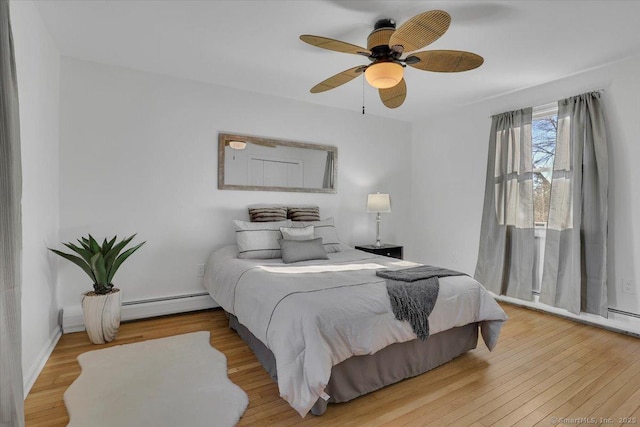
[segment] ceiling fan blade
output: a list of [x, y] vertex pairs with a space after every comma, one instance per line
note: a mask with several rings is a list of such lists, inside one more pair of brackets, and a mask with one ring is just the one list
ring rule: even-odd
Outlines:
[[365, 56], [371, 55], [371, 53], [368, 49], [355, 45], [337, 40], [319, 36], [311, 35], [301, 35], [299, 39], [309, 44], [321, 48], [345, 53], [358, 54]]
[[405, 100], [406, 96], [406, 85], [404, 77], [398, 84], [390, 88], [384, 89], [379, 89], [379, 94], [382, 101], [385, 106], [389, 108], [396, 108], [402, 105]]
[[440, 72], [459, 72], [471, 70], [477, 68], [483, 64], [484, 60], [482, 57], [474, 53], [462, 51], [450, 50], [432, 50], [414, 53], [407, 58], [416, 57], [421, 60], [412, 64], [413, 60], [408, 61], [407, 64], [414, 68], [427, 71]]
[[310, 91], [312, 93], [318, 93], [330, 90], [342, 85], [361, 75], [366, 68], [365, 66], [360, 65], [344, 71], [333, 76], [319, 83], [313, 87]]
[[411, 52], [422, 48], [432, 43], [443, 35], [447, 30], [450, 24], [451, 18], [447, 12], [439, 10], [432, 10], [415, 16], [408, 20], [398, 28], [390, 38], [389, 45], [393, 50], [395, 46], [403, 46], [401, 52]]

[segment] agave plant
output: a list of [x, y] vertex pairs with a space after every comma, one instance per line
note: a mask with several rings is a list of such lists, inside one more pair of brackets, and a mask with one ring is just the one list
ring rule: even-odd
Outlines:
[[70, 243], [62, 243], [67, 247], [79, 255], [79, 256], [62, 252], [54, 249], [49, 248], [49, 250], [74, 263], [80, 267], [93, 281], [94, 290], [96, 294], [108, 294], [113, 288], [112, 279], [123, 262], [132, 254], [146, 242], [143, 242], [123, 252], [122, 251], [136, 235], [134, 235], [116, 243], [117, 235], [107, 242], [106, 237], [101, 245], [90, 235], [78, 239], [80, 246]]

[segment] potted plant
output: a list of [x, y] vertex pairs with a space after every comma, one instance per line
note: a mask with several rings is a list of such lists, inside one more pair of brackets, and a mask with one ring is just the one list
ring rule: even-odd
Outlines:
[[78, 255], [70, 254], [49, 248], [53, 252], [79, 266], [93, 280], [93, 290], [83, 294], [82, 303], [83, 317], [87, 333], [91, 342], [95, 344], [102, 344], [113, 341], [117, 335], [121, 317], [122, 293], [119, 289], [114, 287], [112, 280], [115, 274], [124, 261], [146, 242], [141, 243], [123, 252], [123, 250], [135, 236], [135, 234], [116, 243], [117, 235], [110, 240], [105, 239], [101, 245], [90, 235], [78, 239], [80, 246], [70, 243], [62, 243]]

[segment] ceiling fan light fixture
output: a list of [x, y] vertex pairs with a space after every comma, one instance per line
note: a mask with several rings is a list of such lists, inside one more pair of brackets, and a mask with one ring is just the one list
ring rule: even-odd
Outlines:
[[245, 141], [244, 141], [233, 140], [229, 141], [229, 147], [236, 150], [242, 150], [246, 148], [247, 144]]
[[403, 79], [403, 69], [402, 65], [395, 62], [379, 62], [368, 66], [365, 72], [365, 77], [368, 83], [375, 88], [382, 89], [390, 88], [398, 84]]

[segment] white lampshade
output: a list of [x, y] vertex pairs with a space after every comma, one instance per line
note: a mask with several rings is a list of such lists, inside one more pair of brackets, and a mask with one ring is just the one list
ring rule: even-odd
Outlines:
[[242, 150], [246, 148], [247, 143], [245, 141], [231, 140], [229, 143], [230, 148], [238, 150]]
[[383, 194], [377, 193], [375, 194], [369, 194], [367, 202], [367, 212], [391, 212], [390, 199], [389, 194]]
[[390, 88], [398, 84], [403, 79], [403, 66], [394, 62], [379, 62], [368, 67], [365, 71], [365, 77], [368, 83], [375, 88], [382, 89]]

